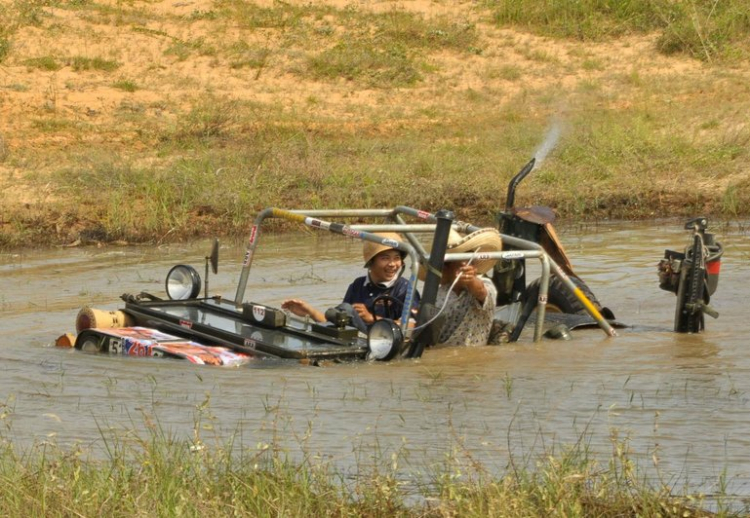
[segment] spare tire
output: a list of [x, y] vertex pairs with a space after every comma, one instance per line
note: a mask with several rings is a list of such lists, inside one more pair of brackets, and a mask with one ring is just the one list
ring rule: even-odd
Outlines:
[[[546, 312], [551, 312], [573, 314], [587, 314], [585, 307], [581, 302], [564, 284], [558, 276], [551, 275], [548, 288], [548, 300], [546, 308]], [[600, 312], [605, 319], [610, 320], [615, 318], [614, 314], [609, 308], [603, 307], [591, 290], [584, 281], [577, 277], [569, 276], [570, 279], [583, 293]], [[536, 297], [538, 293], [541, 282], [540, 278], [530, 282], [521, 298], [521, 302], [526, 304], [528, 297]]]

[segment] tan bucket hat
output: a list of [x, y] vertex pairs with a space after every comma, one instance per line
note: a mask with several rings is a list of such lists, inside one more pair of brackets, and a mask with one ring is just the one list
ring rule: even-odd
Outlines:
[[[487, 227], [463, 236], [451, 228], [447, 244], [446, 253], [466, 253], [477, 252], [478, 254], [502, 251], [502, 240], [499, 231], [493, 228]], [[475, 266], [477, 274], [483, 274], [492, 269], [497, 261], [497, 259], [475, 259], [470, 263]], [[426, 272], [424, 268], [420, 266], [419, 277], [423, 281], [426, 277]]]
[[[369, 241], [364, 241], [363, 248], [364, 267], [368, 267], [371, 260], [378, 254], [384, 251], [395, 249], [394, 247]], [[391, 232], [384, 232], [382, 233], [373, 233], [377, 236], [399, 242], [404, 242], [399, 234]], [[403, 251], [396, 249], [401, 254], [402, 260], [405, 254]]]

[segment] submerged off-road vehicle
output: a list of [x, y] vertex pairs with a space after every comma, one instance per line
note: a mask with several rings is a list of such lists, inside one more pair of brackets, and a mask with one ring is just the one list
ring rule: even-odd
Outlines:
[[[265, 209], [257, 216], [252, 226], [236, 293], [233, 299], [209, 295], [208, 288], [209, 264], [216, 273], [218, 260], [218, 241], [205, 262], [206, 287], [203, 296], [200, 276], [195, 268], [178, 264], [167, 274], [166, 299], [149, 293], [123, 294], [124, 307], [116, 311], [105, 312], [84, 308], [77, 319], [77, 336], [69, 336], [66, 341], [83, 351], [186, 358], [196, 363], [234, 365], [255, 357], [267, 356], [312, 361], [327, 359], [350, 360], [367, 359], [388, 360], [399, 357], [414, 358], [435, 342], [440, 323], [434, 303], [443, 263], [452, 260], [497, 259], [504, 261], [540, 260], [542, 276], [533, 283], [533, 297], [526, 292], [525, 304], [535, 307], [538, 317], [534, 330], [534, 340], [541, 340], [550, 274], [554, 273], [559, 289], [570, 289], [569, 298], [580, 300], [585, 311], [609, 334], [615, 333], [592, 302], [538, 244], [511, 235], [503, 236], [507, 249], [500, 252], [472, 254], [445, 253], [450, 229], [466, 234], [481, 228], [455, 219], [450, 211], [428, 212], [403, 206], [392, 209], [304, 210]], [[412, 288], [402, 308], [391, 300], [377, 301], [394, 307], [392, 318], [380, 320], [370, 328], [366, 336], [361, 335], [341, 313], [334, 310], [326, 312], [327, 322], [323, 324], [300, 319], [267, 304], [245, 300], [245, 294], [263, 223], [267, 218], [280, 218], [350, 238], [379, 243], [401, 250], [410, 258], [411, 271], [406, 274]], [[419, 310], [415, 321], [408, 310], [417, 287], [420, 264], [427, 269]], [[375, 232], [397, 232], [406, 238], [403, 242], [388, 240]], [[359, 222], [378, 220], [370, 223], [346, 223], [352, 219]], [[516, 326], [518, 334], [525, 322]], [[426, 252], [425, 243], [429, 243], [430, 252]]]

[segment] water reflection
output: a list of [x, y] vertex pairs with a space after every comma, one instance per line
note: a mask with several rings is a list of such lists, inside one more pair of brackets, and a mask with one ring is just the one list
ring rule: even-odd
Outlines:
[[[716, 491], [719, 477], [725, 469], [732, 492], [749, 496], [750, 358], [746, 353], [745, 291], [750, 243], [739, 231], [719, 235], [726, 247], [719, 289], [712, 302], [721, 315], [718, 320], [708, 319], [704, 335], [672, 334], [675, 295], [659, 290], [655, 267], [665, 248], [683, 247], [687, 238], [679, 223], [642, 226], [614, 224], [560, 231], [577, 271], [621, 321], [634, 325], [610, 339], [598, 330], [576, 331], [571, 342], [523, 342], [499, 347], [429, 350], [421, 360], [380, 364], [335, 364], [316, 368], [279, 360], [261, 360], [241, 369], [200, 368], [180, 361], [97, 356], [56, 349], [51, 344], [60, 333], [73, 331], [75, 315], [84, 304], [106, 310], [117, 309], [121, 293], [147, 291], [163, 294], [163, 279], [171, 264], [188, 261], [201, 272], [210, 241], [173, 246], [90, 249], [57, 249], [0, 256], [2, 326], [0, 334], [0, 411], [7, 414], [0, 437], [22, 444], [50, 437], [62, 444], [80, 443], [100, 449], [107, 429], [144, 431], [155, 421], [176, 436], [192, 438], [198, 421], [211, 420], [211, 434], [224, 439], [237, 435], [237, 445], [251, 449], [264, 442], [279, 441], [293, 454], [317, 453], [347, 472], [370, 456], [408, 453], [413, 469], [439, 462], [458, 448], [491, 469], [504, 470], [512, 463], [532, 462], [537, 454], [580, 441], [606, 461], [619, 441], [625, 441], [647, 475], [685, 483], [709, 493]], [[245, 299], [274, 305], [291, 296], [306, 298], [322, 308], [338, 303], [351, 279], [362, 274], [359, 244], [318, 234], [266, 236], [255, 258]], [[243, 244], [222, 244], [219, 274], [211, 277], [211, 291], [232, 298], [238, 281]]]

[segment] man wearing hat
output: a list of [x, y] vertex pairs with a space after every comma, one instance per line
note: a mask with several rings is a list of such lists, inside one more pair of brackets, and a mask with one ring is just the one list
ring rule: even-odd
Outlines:
[[[368, 326], [377, 320], [388, 316], [390, 309], [386, 307], [387, 301], [372, 308], [374, 300], [382, 296], [388, 296], [401, 303], [400, 307], [391, 308], [400, 315], [410, 283], [401, 276], [404, 270], [405, 253], [399, 250], [381, 243], [364, 241], [363, 248], [364, 267], [368, 269], [367, 275], [359, 277], [350, 284], [342, 302], [336, 308], [347, 312], [352, 318], [352, 324], [361, 331], [366, 333]], [[298, 299], [290, 299], [283, 302], [281, 307], [299, 316], [309, 316], [318, 322], [326, 322], [325, 314], [315, 309], [306, 302]], [[394, 241], [402, 242], [401, 237], [395, 233], [376, 233], [375, 235]], [[414, 293], [413, 307], [417, 307], [419, 302], [419, 293]]]
[[[441, 309], [445, 303], [443, 313], [445, 320], [438, 339], [438, 345], [455, 345], [476, 346], [487, 345], [493, 321], [497, 294], [494, 284], [484, 274], [492, 269], [497, 260], [493, 259], [472, 260], [468, 261], [446, 261], [443, 268], [441, 282], [436, 299], [436, 307]], [[502, 242], [499, 232], [492, 228], [485, 228], [462, 237], [456, 231], [451, 231], [448, 241], [446, 253], [488, 253], [502, 250]]]

